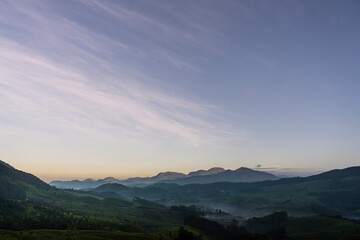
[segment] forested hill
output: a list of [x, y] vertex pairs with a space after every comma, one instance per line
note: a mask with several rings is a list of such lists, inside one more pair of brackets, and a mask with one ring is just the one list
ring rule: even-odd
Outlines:
[[0, 198], [5, 199], [26, 199], [26, 191], [31, 186], [42, 189], [51, 189], [52, 187], [33, 175], [16, 169], [4, 162], [0, 160]]
[[248, 183], [238, 183], [222, 182], [207, 184], [191, 184], [187, 185], [165, 184], [156, 184], [143, 188], [131, 188], [117, 187], [117, 185], [104, 185], [100, 188], [93, 189], [92, 192], [102, 192], [105, 188], [108, 195], [112, 191], [119, 196], [131, 198], [138, 197], [169, 204], [173, 203], [190, 204], [206, 204], [210, 206], [217, 206], [237, 210], [241, 213], [245, 211], [254, 214], [270, 213], [277, 210], [285, 210], [291, 213], [300, 215], [307, 214], [341, 214], [353, 216], [360, 216], [360, 167], [351, 167], [345, 169], [328, 171], [324, 173], [309, 177], [284, 178], [279, 180]]

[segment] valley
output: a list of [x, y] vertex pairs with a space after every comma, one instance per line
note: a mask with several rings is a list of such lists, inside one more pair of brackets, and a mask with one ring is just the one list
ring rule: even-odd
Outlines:
[[[324, 239], [335, 239], [334, 236], [343, 237], [337, 239], [356, 239], [360, 234], [360, 226], [358, 220], [349, 220], [343, 217], [350, 217], [354, 219], [359, 216], [360, 203], [359, 199], [360, 167], [355, 167], [339, 170], [335, 170], [304, 178], [289, 178], [256, 182], [219, 182], [207, 184], [191, 184], [157, 183], [142, 187], [131, 187], [116, 183], [108, 183], [92, 189], [80, 190], [54, 188], [32, 175], [15, 169], [6, 163], [0, 162], [0, 234], [3, 239], [159, 239], [180, 239], [181, 233], [199, 239], [221, 239], [220, 235], [227, 236], [223, 239], [238, 239], [233, 236], [242, 236], [241, 239], [257, 239], [253, 233], [271, 240], [273, 235], [280, 239], [311, 239], [315, 236]], [[208, 229], [209, 224], [215, 227]], [[181, 228], [185, 223], [185, 229]]]

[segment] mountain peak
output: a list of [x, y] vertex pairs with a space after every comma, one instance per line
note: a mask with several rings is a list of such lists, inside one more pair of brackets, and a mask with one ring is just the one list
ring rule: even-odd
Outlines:
[[174, 172], [166, 171], [168, 172], [161, 172], [155, 176], [156, 179], [163, 180], [171, 178], [178, 178], [185, 177], [186, 175], [182, 173]]
[[211, 168], [207, 170], [201, 170], [193, 171], [188, 174], [189, 177], [195, 176], [199, 176], [210, 175], [218, 173], [225, 171], [225, 169], [220, 167], [215, 167]]
[[254, 171], [256, 170], [254, 170], [249, 168], [243, 167], [241, 167], [237, 169], [234, 171], [239, 172]]
[[95, 180], [91, 178], [88, 178], [83, 181], [85, 182], [95, 182]]
[[210, 169], [206, 171], [209, 172], [214, 172], [217, 171], [215, 172], [225, 171], [225, 169], [220, 167], [212, 167], [214, 168], [210, 168]]
[[103, 179], [104, 181], [109, 182], [113, 182], [117, 181], [117, 179], [113, 177], [107, 177]]

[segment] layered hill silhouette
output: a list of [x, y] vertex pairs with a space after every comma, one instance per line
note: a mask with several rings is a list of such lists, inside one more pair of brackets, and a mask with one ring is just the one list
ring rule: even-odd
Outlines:
[[[352, 167], [344, 169], [330, 171], [308, 177], [300, 177], [254, 182], [221, 182], [198, 184], [186, 184], [168, 183], [160, 181], [142, 188], [126, 186], [118, 183], [107, 183], [90, 190], [76, 193], [56, 189], [52, 187], [33, 175], [15, 169], [4, 162], [0, 162], [0, 199], [20, 200], [39, 201], [43, 203], [58, 201], [63, 206], [74, 206], [79, 203], [91, 202], [91, 204], [103, 204], [108, 197], [118, 199], [116, 204], [131, 205], [126, 199], [130, 200], [140, 198], [168, 205], [191, 204], [196, 204], [208, 207], [214, 207], [230, 211], [235, 214], [246, 216], [262, 215], [281, 210], [287, 211], [293, 215], [322, 214], [339, 214], [352, 217], [360, 217], [360, 167]], [[241, 168], [234, 171], [216, 169], [217, 173], [207, 175], [202, 171], [195, 174], [203, 174], [189, 177], [177, 178], [182, 179], [203, 177], [227, 174], [247, 173], [260, 174], [256, 171]], [[96, 196], [101, 198], [90, 198], [88, 194]]]
[[111, 177], [97, 180], [87, 179], [83, 181], [76, 180], [70, 181], [52, 181], [50, 185], [60, 188], [84, 189], [91, 188], [95, 188], [104, 184], [111, 183], [117, 183], [129, 186], [145, 187], [147, 185], [157, 183], [171, 183], [182, 184], [203, 183], [226, 182], [253, 182], [269, 180], [275, 180], [279, 178], [269, 173], [261, 171], [258, 171], [242, 167], [235, 170], [226, 170], [222, 168], [217, 167], [207, 170], [199, 170], [191, 172], [187, 174], [175, 172], [163, 172], [156, 175], [157, 176], [143, 178], [139, 177], [131, 178], [124, 180], [119, 180]]
[[[98, 195], [111, 193], [121, 198], [130, 198], [138, 197], [170, 205], [175, 204], [198, 204], [226, 209], [236, 212], [243, 215], [247, 212], [252, 216], [257, 214], [260, 215], [270, 213], [274, 211], [285, 210], [294, 215], [315, 214], [343, 214], [349, 216], [360, 216], [360, 167], [352, 167], [344, 169], [338, 170], [333, 170], [309, 177], [304, 177], [286, 178], [272, 181], [252, 182], [219, 182], [207, 184], [194, 184], [180, 185], [172, 183], [157, 183], [143, 188], [133, 187], [129, 187], [119, 184], [103, 185], [88, 192], [93, 193]], [[249, 171], [242, 169], [241, 171]], [[217, 174], [225, 173], [225, 171]]]

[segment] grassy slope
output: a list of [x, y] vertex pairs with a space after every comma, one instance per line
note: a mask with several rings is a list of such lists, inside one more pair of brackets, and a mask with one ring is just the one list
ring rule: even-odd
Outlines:
[[98, 221], [105, 222], [112, 222], [118, 224], [129, 224], [145, 229], [157, 229], [165, 227], [170, 227], [182, 224], [182, 217], [178, 213], [170, 211], [166, 208], [160, 205], [155, 205], [149, 202], [139, 200], [135, 201], [127, 201], [119, 199], [113, 199], [107, 198], [103, 199], [86, 194], [84, 194], [52, 188], [42, 189], [24, 182], [15, 180], [17, 186], [18, 186], [25, 190], [26, 194], [26, 200], [16, 200], [26, 204], [33, 210], [27, 215], [32, 217], [37, 214], [34, 211], [32, 206], [40, 205], [44, 205], [65, 211], [76, 216], [84, 216], [89, 217], [89, 222], [94, 222]]
[[[19, 219], [18, 229], [22, 229], [28, 223], [35, 223], [44, 222], [47, 212], [54, 214], [53, 209], [59, 210], [56, 217], [62, 218], [61, 227], [66, 219], [75, 219], [80, 217], [95, 226], [99, 223], [102, 223], [97, 226], [121, 226], [121, 230], [125, 229], [142, 230], [153, 231], [160, 228], [178, 226], [182, 223], [182, 218], [180, 214], [169, 210], [161, 205], [138, 199], [134, 201], [126, 201], [121, 199], [101, 198], [87, 194], [71, 191], [59, 190], [48, 185], [33, 175], [17, 170], [8, 165], [0, 164], [0, 199], [6, 199], [14, 202], [14, 207], [5, 207], [0, 214], [0, 220], [4, 222], [6, 227], [6, 221], [11, 220]], [[135, 227], [125, 227], [130, 225]], [[69, 221], [68, 225], [72, 224]], [[47, 226], [45, 224], [40, 226]], [[7, 203], [1, 202], [6, 205]]]

